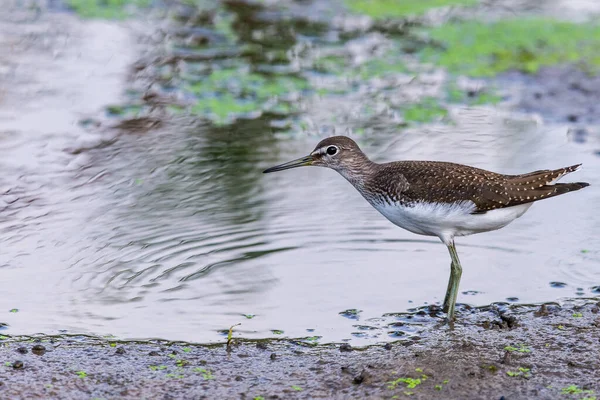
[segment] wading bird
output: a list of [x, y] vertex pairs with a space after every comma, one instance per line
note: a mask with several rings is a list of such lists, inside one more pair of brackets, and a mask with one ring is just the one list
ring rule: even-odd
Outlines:
[[336, 170], [354, 186], [373, 207], [394, 224], [416, 234], [438, 237], [448, 248], [451, 258], [451, 272], [443, 306], [450, 322], [455, 319], [455, 307], [462, 270], [454, 242], [455, 237], [496, 230], [507, 225], [524, 214], [534, 202], [584, 188], [590, 184], [584, 182], [566, 183], [554, 183], [565, 175], [579, 169], [581, 164], [554, 170], [542, 170], [520, 175], [505, 175], [455, 163], [427, 161], [401, 161], [379, 164], [371, 161], [353, 140], [344, 136], [336, 136], [322, 140], [308, 156], [266, 169], [264, 174], [302, 166], [321, 166]]

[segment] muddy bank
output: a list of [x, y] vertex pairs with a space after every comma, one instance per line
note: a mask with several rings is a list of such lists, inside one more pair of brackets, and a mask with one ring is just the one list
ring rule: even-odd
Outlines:
[[123, 342], [87, 337], [3, 337], [0, 359], [3, 365], [0, 394], [4, 398], [118, 398], [122, 399], [223, 398], [275, 399], [300, 398], [368, 398], [524, 399], [539, 398], [592, 399], [600, 388], [600, 367], [597, 355], [600, 350], [600, 316], [598, 303], [579, 300], [560, 305], [552, 304], [534, 307], [514, 306], [504, 309], [502, 305], [475, 310], [462, 309], [454, 329], [450, 329], [438, 318], [430, 320], [427, 337], [360, 349], [348, 345], [312, 346], [294, 341], [239, 341], [228, 351], [224, 344], [212, 346], [165, 342]]
[[539, 113], [548, 121], [552, 123], [563, 123], [573, 125], [597, 124], [600, 119], [600, 76], [586, 72], [576, 66], [565, 65], [542, 68], [537, 74], [531, 75], [515, 72], [506, 73], [499, 79], [503, 84], [510, 85], [517, 98], [517, 108], [529, 113]]

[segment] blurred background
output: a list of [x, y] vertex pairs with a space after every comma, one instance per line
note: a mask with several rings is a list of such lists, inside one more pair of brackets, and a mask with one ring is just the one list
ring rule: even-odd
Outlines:
[[73, 333], [210, 342], [223, 340], [228, 328], [236, 323], [235, 335], [249, 338], [292, 337], [315, 343], [349, 340], [358, 345], [422, 335], [440, 318], [430, 306], [442, 303], [449, 274], [448, 251], [437, 239], [411, 234], [381, 217], [345, 180], [329, 169], [305, 168], [269, 175], [260, 173], [266, 167], [308, 154], [324, 136], [349, 135], [377, 162], [414, 159], [452, 161], [510, 174], [583, 163], [585, 168], [566, 179], [591, 182], [586, 190], [537, 203], [527, 214], [503, 230], [456, 240], [464, 269], [458, 301], [463, 313], [478, 306], [549, 302], [600, 296], [600, 52], [600, 3], [592, 0], [479, 1], [475, 0], [226, 0], [3, 0], [0, 22], [0, 334]]

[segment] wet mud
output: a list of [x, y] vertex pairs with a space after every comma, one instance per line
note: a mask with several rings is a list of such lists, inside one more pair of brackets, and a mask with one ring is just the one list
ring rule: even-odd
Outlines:
[[[292, 340], [238, 340], [229, 344], [202, 345], [164, 341], [127, 342], [82, 336], [57, 336], [3, 337], [0, 350], [0, 394], [1, 398], [120, 399], [169, 399], [230, 398], [253, 399], [323, 398], [336, 399], [372, 398], [459, 399], [593, 399], [600, 390], [600, 367], [598, 357], [600, 350], [600, 324], [599, 303], [581, 300], [560, 305], [522, 306], [493, 305], [482, 309], [460, 309], [458, 321], [451, 329], [439, 318], [429, 320], [426, 337], [355, 349], [347, 343], [315, 346]], [[423, 310], [411, 318], [419, 318], [428, 311]]]
[[513, 93], [517, 93], [517, 107], [525, 112], [541, 114], [548, 122], [569, 124], [574, 126], [597, 125], [600, 120], [600, 75], [593, 73], [587, 72], [575, 66], [553, 66], [542, 68], [536, 75], [530, 75], [513, 72], [505, 74], [500, 80], [514, 87]]

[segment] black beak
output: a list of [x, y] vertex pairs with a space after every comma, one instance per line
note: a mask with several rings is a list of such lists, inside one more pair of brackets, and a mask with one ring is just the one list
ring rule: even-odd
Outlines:
[[307, 166], [311, 165], [314, 160], [312, 156], [311, 155], [301, 158], [282, 164], [269, 168], [263, 171], [263, 173], [268, 173], [280, 171], [284, 170], [303, 166]]

